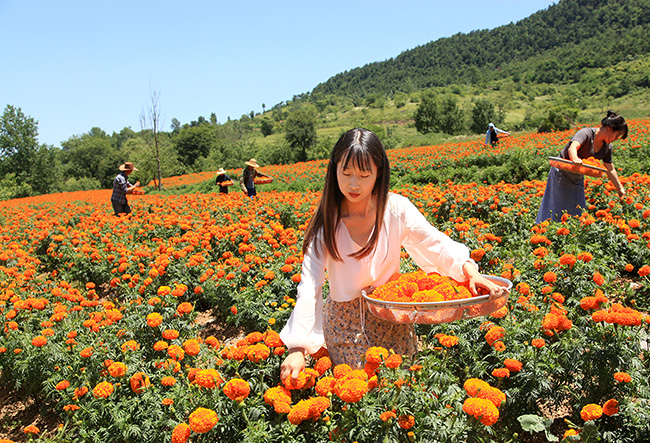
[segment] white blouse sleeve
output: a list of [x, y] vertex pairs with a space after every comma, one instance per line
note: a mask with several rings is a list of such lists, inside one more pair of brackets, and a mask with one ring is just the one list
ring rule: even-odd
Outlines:
[[403, 227], [402, 234], [402, 245], [418, 265], [426, 272], [436, 272], [442, 275], [447, 275], [458, 281], [463, 281], [467, 279], [462, 269], [464, 264], [469, 261], [478, 269], [477, 265], [470, 257], [469, 249], [463, 244], [455, 241], [431, 225], [421, 212], [405, 197], [397, 199], [400, 210], [400, 215]]
[[303, 258], [301, 276], [301, 281], [298, 286], [296, 303], [288, 321], [280, 333], [280, 337], [288, 349], [296, 347], [303, 348], [307, 354], [317, 352], [325, 343], [323, 332], [323, 305], [322, 288], [325, 281], [325, 249], [321, 242], [319, 247], [320, 257], [315, 253], [314, 244], [319, 241], [318, 236], [311, 244]]

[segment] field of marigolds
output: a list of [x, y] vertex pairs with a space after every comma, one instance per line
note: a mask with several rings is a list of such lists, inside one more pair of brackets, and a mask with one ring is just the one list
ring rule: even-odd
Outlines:
[[[650, 296], [650, 196], [649, 179], [650, 121], [631, 121], [629, 139], [616, 143], [614, 161], [628, 193], [622, 201], [606, 180], [586, 178], [589, 209], [579, 217], [568, 217], [559, 223], [533, 222], [544, 190], [549, 155], [556, 155], [574, 131], [546, 134], [524, 134], [507, 137], [497, 149], [487, 149], [480, 141], [390, 151], [393, 191], [409, 197], [435, 226], [469, 247], [482, 272], [511, 279], [513, 287], [506, 306], [490, 316], [434, 325], [417, 325], [420, 349], [412, 360], [379, 347], [367, 349], [365, 370], [332, 365], [325, 349], [308, 359], [308, 367], [296, 383], [280, 380], [279, 366], [286, 351], [278, 333], [290, 314], [300, 279], [302, 235], [318, 200], [325, 162], [261, 168], [276, 179], [273, 184], [260, 186], [258, 199], [246, 200], [240, 192], [218, 195], [209, 174], [166, 179], [166, 193], [131, 196], [132, 215], [118, 218], [112, 215], [108, 189], [0, 202], [0, 310], [3, 325], [0, 341], [0, 387], [38, 405], [38, 417], [14, 415], [4, 407], [0, 423], [0, 441], [81, 442], [542, 442], [643, 442], [650, 436], [650, 374], [648, 344]], [[402, 272], [416, 270], [405, 252]]]

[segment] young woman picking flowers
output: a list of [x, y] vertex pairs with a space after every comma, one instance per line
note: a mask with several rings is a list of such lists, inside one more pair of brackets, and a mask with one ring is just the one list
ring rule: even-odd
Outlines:
[[[369, 315], [361, 294], [362, 290], [383, 285], [399, 270], [401, 245], [405, 248], [418, 265], [426, 272], [437, 272], [451, 277], [458, 281], [469, 281], [470, 291], [476, 296], [477, 287], [483, 287], [493, 298], [505, 290], [480, 275], [467, 247], [454, 241], [431, 225], [413, 204], [406, 197], [389, 193], [390, 166], [384, 147], [375, 134], [365, 129], [354, 129], [345, 133], [333, 148], [327, 170], [321, 199], [304, 236], [302, 270], [296, 304], [289, 320], [280, 334], [289, 351], [281, 367], [281, 378], [297, 378], [305, 366], [305, 354], [315, 353], [326, 343], [333, 365], [346, 364], [360, 369], [365, 351], [370, 346], [383, 346], [401, 354], [413, 354], [416, 350], [416, 340], [412, 325], [396, 325]], [[326, 278], [326, 269], [329, 282], [329, 299], [323, 304], [322, 287]]]

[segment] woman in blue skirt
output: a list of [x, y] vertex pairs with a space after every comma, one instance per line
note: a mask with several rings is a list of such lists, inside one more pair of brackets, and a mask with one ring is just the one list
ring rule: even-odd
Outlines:
[[[578, 164], [583, 164], [582, 159], [592, 157], [602, 160], [609, 178], [616, 189], [620, 198], [625, 197], [625, 190], [619, 178], [612, 162], [613, 142], [619, 139], [626, 139], [628, 132], [628, 128], [624, 118], [611, 111], [607, 111], [607, 115], [601, 122], [601, 126], [597, 128], [583, 128], [576, 133], [561, 152], [560, 158], [566, 159]], [[536, 218], [536, 223], [540, 223], [550, 218], [553, 221], [559, 221], [565, 212], [571, 215], [580, 215], [586, 206], [584, 179], [582, 175], [551, 167], [541, 205]]]

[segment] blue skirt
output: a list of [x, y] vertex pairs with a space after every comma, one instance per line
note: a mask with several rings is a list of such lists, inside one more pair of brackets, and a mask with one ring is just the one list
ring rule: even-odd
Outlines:
[[551, 166], [544, 194], [536, 219], [536, 223], [540, 223], [550, 218], [553, 221], [560, 221], [564, 211], [570, 215], [580, 215], [586, 207], [585, 191], [584, 186], [584, 178], [582, 175], [564, 171]]

